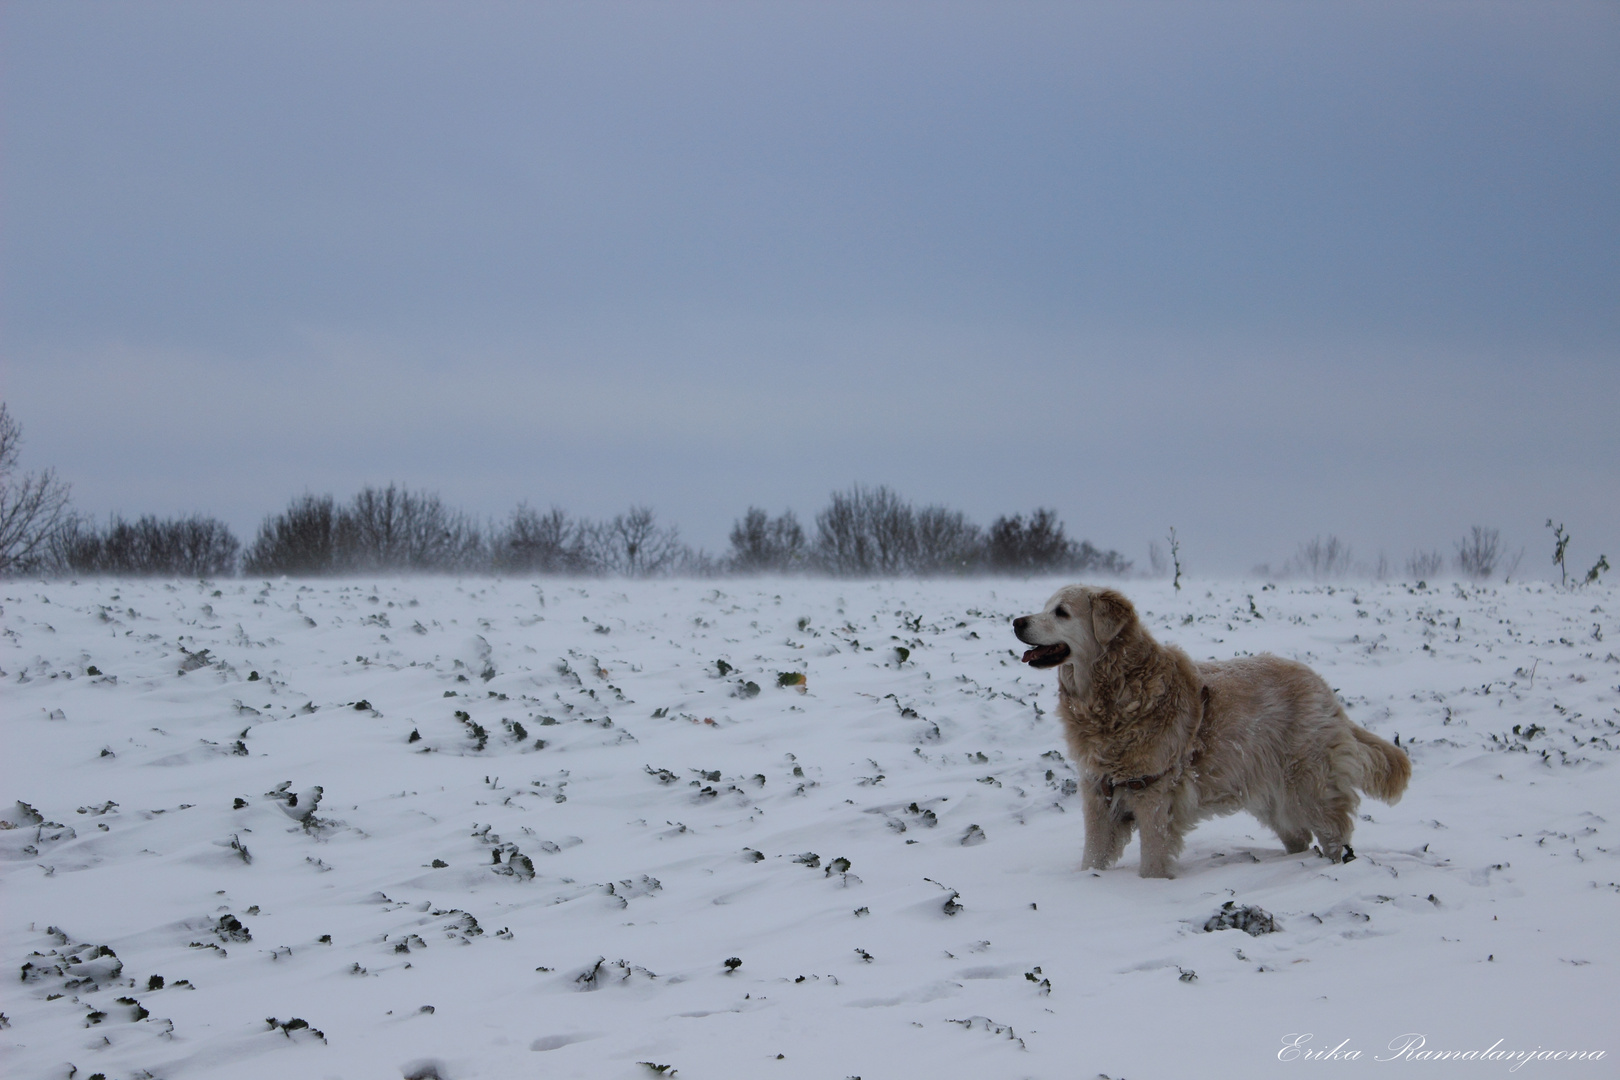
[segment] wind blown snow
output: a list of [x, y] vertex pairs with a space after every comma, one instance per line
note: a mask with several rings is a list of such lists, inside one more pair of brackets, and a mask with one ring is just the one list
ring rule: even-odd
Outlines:
[[[1020, 666], [1008, 618], [1038, 609], [1057, 582], [620, 581], [285, 581], [6, 583], [0, 625], [4, 696], [0, 946], [19, 977], [5, 982], [0, 1068], [14, 1077], [759, 1077], [1246, 1077], [1274, 1067], [1287, 1043], [1360, 1048], [1364, 1063], [1410, 1032], [1447, 1047], [1605, 1049], [1619, 992], [1619, 684], [1613, 588], [1203, 585], [1128, 584], [1150, 632], [1202, 659], [1268, 651], [1309, 663], [1337, 689], [1354, 720], [1409, 750], [1414, 780], [1397, 807], [1364, 802], [1349, 864], [1294, 854], [1247, 815], [1208, 821], [1192, 833], [1174, 881], [1139, 880], [1135, 842], [1113, 870], [1079, 872], [1083, 820], [1056, 719], [1054, 677]], [[1275, 923], [1254, 937], [1218, 916], [1252, 906]], [[1560, 1075], [1599, 1075], [1607, 1059], [1561, 1067]], [[1480, 1060], [1468, 1075], [1508, 1071]]]

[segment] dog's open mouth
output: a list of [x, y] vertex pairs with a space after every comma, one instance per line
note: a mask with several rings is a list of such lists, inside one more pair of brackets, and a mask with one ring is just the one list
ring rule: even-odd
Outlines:
[[1036, 668], [1046, 668], [1062, 663], [1070, 654], [1070, 649], [1067, 644], [1060, 642], [1054, 644], [1037, 646], [1026, 651], [1022, 657], [1022, 661]]

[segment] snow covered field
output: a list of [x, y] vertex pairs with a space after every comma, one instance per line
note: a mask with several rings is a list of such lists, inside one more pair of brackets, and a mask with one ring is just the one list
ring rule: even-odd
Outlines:
[[[1138, 879], [1136, 843], [1112, 871], [1080, 873], [1081, 815], [1055, 718], [1054, 675], [1020, 666], [1008, 617], [1037, 609], [1057, 582], [597, 582], [413, 580], [3, 583], [4, 788], [0, 790], [0, 945], [6, 965], [0, 1067], [7, 1077], [487, 1077], [923, 1077], [1175, 1078], [1390, 1071], [1429, 1076], [1615, 1076], [1620, 926], [1620, 662], [1615, 590], [1561, 591], [1541, 584], [1335, 587], [1126, 583], [1153, 634], [1202, 658], [1270, 651], [1315, 665], [1362, 724], [1410, 749], [1415, 776], [1398, 807], [1365, 801], [1350, 864], [1284, 854], [1276, 838], [1242, 814], [1194, 830], [1175, 881]], [[1413, 1050], [1484, 1050], [1608, 1051], [1599, 1061], [1429, 1060]], [[1264, 908], [1280, 929], [1261, 936], [1203, 927], [1227, 902]], [[1361, 1055], [1334, 1067], [1283, 1052], [1285, 1042]], [[1396, 1056], [1390, 1042], [1411, 1033], [1427, 1040]]]

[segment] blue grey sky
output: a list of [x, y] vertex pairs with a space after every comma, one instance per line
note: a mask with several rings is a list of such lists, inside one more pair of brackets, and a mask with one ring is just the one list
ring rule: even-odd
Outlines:
[[26, 433], [25, 466], [55, 465], [85, 512], [215, 513], [245, 537], [292, 496], [396, 480], [493, 517], [523, 500], [594, 516], [645, 503], [712, 551], [750, 503], [811, 518], [833, 489], [865, 481], [990, 517], [1050, 504], [1079, 535], [1145, 563], [1148, 542], [1176, 525], [1192, 570], [1222, 574], [1284, 559], [1313, 534], [1338, 533], [1366, 560], [1450, 546], [1473, 523], [1497, 527], [1533, 571], [1549, 554], [1545, 517], [1570, 524], [1572, 563], [1620, 549], [1620, 7], [1612, 3], [438, 3], [72, 4], [5, 1], [0, 11], [0, 386]]

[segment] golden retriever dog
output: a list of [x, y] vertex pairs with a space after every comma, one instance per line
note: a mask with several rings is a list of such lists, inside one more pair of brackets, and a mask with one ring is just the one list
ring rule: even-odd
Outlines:
[[1325, 680], [1304, 665], [1271, 655], [1195, 663], [1179, 648], [1158, 643], [1142, 625], [1129, 599], [1113, 589], [1074, 585], [1058, 590], [1041, 612], [1013, 619], [1015, 636], [1030, 647], [1021, 659], [1037, 668], [1058, 667], [1059, 712], [1074, 761], [1080, 770], [1086, 834], [1083, 869], [1103, 869], [1118, 861], [1135, 827], [1141, 829], [1141, 877], [1170, 877], [1186, 833], [1200, 820], [1246, 809], [1277, 834], [1288, 853], [1305, 851], [1314, 835], [1322, 855], [1335, 862], [1355, 858], [1350, 843], [1360, 791], [1393, 805], [1410, 780], [1411, 764], [1404, 751], [1351, 722]]

